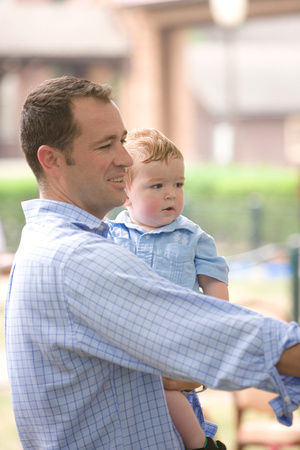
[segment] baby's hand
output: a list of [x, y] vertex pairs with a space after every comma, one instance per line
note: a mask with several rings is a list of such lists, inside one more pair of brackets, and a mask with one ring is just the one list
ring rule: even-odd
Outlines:
[[187, 391], [191, 391], [200, 387], [202, 384], [198, 382], [190, 382], [163, 377], [162, 379], [163, 381], [163, 385], [166, 390]]

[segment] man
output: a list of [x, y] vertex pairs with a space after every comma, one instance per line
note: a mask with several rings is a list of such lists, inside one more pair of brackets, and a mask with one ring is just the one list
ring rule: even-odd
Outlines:
[[[6, 352], [14, 413], [23, 449], [183, 449], [183, 444], [168, 414], [160, 376], [182, 380], [169, 388], [190, 389], [201, 382], [213, 388], [232, 390], [253, 386], [279, 393], [272, 406], [281, 422], [291, 425], [292, 411], [298, 407], [300, 398], [300, 362], [300, 330], [296, 323], [288, 324], [264, 317], [243, 308], [184, 289], [161, 278], [139, 259], [123, 248], [106, 239], [108, 226], [102, 219], [109, 210], [124, 203], [124, 170], [133, 163], [123, 146], [126, 132], [120, 113], [112, 100], [110, 87], [71, 77], [64, 77], [47, 81], [30, 92], [24, 104], [21, 121], [21, 142], [28, 162], [38, 180], [40, 199], [23, 203], [26, 222], [10, 278], [6, 307]], [[210, 441], [206, 448], [216, 448]]]

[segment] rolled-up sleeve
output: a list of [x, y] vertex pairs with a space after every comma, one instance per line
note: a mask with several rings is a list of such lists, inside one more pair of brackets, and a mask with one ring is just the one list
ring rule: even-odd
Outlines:
[[[135, 370], [182, 379], [199, 381], [212, 388], [226, 390], [236, 390], [253, 386], [262, 389], [278, 393], [279, 397], [272, 405], [278, 418], [282, 423], [290, 424], [292, 413], [300, 404], [300, 379], [281, 377], [275, 367], [284, 349], [300, 342], [300, 330], [296, 323], [288, 323], [265, 317], [248, 309], [217, 299], [197, 294], [190, 290], [174, 285], [160, 277], [145, 263], [126, 250], [107, 240], [102, 246], [101, 257], [92, 256], [88, 250], [84, 256], [82, 249], [78, 254], [78, 266], [82, 265], [85, 259], [85, 273], [89, 278], [89, 291], [88, 302], [82, 306], [82, 297], [79, 304], [75, 298], [71, 301], [71, 310], [86, 323], [89, 329], [94, 329], [97, 342], [105, 342], [105, 352], [96, 356], [108, 358], [113, 362]], [[66, 283], [77, 295], [80, 290], [79, 280], [73, 279]], [[79, 272], [73, 268], [68, 273], [73, 274]], [[115, 250], [119, 254], [116, 261]], [[82, 324], [78, 324], [79, 331]]]

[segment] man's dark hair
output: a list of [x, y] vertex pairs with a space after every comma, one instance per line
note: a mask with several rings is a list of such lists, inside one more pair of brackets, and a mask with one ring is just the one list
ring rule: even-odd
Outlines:
[[84, 79], [68, 76], [47, 80], [32, 89], [29, 93], [26, 99], [21, 113], [20, 132], [21, 145], [29, 165], [38, 180], [43, 178], [43, 169], [39, 162], [37, 155], [38, 150], [41, 145], [47, 145], [57, 149], [64, 153], [67, 161], [72, 151], [72, 145], [74, 140], [80, 133], [80, 129], [73, 116], [72, 105], [72, 101], [77, 98], [93, 98], [108, 104], [112, 99], [112, 87], [106, 84], [97, 84]]

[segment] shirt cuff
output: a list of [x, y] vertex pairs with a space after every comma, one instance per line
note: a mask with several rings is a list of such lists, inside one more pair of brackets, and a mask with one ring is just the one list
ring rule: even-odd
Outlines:
[[[300, 342], [300, 327], [294, 322], [289, 323], [287, 328], [287, 323], [276, 321], [277, 332], [276, 333], [276, 341], [265, 340], [265, 342], [269, 342], [270, 347], [267, 349], [265, 354], [270, 356], [266, 362], [269, 369], [274, 391], [280, 395], [269, 402], [270, 405], [273, 409], [279, 422], [287, 426], [291, 426], [293, 422], [293, 412], [300, 407], [300, 377], [291, 377], [281, 376], [274, 365], [278, 362], [283, 351], [284, 350]], [[270, 321], [266, 321], [266, 327], [265, 331], [270, 335], [272, 334], [269, 327], [274, 328], [274, 322], [269, 320]]]

